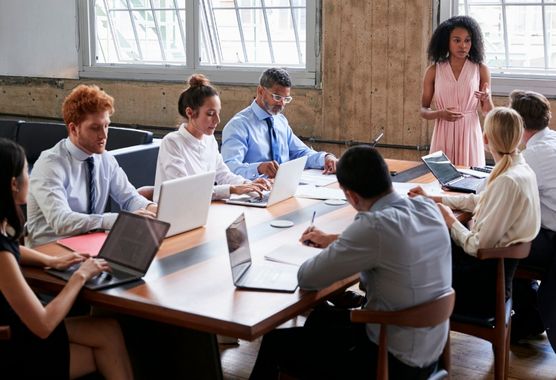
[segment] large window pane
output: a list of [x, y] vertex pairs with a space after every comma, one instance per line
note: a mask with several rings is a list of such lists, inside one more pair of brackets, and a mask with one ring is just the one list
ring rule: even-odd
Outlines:
[[509, 57], [509, 63], [510, 67], [520, 67], [545, 68], [543, 32], [542, 9], [540, 6], [507, 6], [507, 24], [512, 26], [512, 32], [508, 33]]

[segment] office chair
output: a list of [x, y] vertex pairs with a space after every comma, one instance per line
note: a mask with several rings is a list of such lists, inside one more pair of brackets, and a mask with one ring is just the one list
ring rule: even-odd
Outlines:
[[495, 316], [480, 317], [454, 313], [451, 318], [451, 330], [470, 335], [489, 341], [493, 345], [495, 361], [495, 380], [507, 379], [508, 375], [509, 361], [509, 350], [511, 322], [512, 298], [505, 300], [505, 282], [504, 259], [521, 259], [526, 258], [529, 254], [531, 246], [531, 242], [519, 243], [511, 246], [485, 249], [479, 249], [476, 257], [480, 260], [497, 259], [496, 297], [495, 304]]
[[11, 337], [11, 331], [10, 326], [6, 325], [2, 325], [1, 327], [0, 325], [0, 340], [9, 340]]
[[[364, 309], [351, 311], [351, 321], [357, 323], [371, 323], [380, 324], [379, 346], [379, 350], [377, 366], [377, 380], [388, 380], [387, 325], [403, 326], [416, 328], [431, 327], [435, 326], [449, 319], [453, 309], [455, 300], [455, 291], [452, 289], [433, 300], [422, 304], [405, 309], [394, 311], [377, 311]], [[443, 379], [449, 376], [450, 366], [450, 339], [449, 334], [442, 354], [439, 361], [442, 368], [438, 370], [429, 377], [429, 380]]]

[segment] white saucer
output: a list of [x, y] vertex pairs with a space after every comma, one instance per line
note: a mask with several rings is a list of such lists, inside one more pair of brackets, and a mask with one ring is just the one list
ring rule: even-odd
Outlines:
[[289, 220], [284, 220], [278, 219], [270, 222], [270, 224], [272, 227], [281, 228], [288, 228], [293, 226], [294, 224], [293, 222]]
[[347, 203], [345, 200], [339, 199], [328, 199], [323, 202], [327, 205], [335, 206], [344, 205]]

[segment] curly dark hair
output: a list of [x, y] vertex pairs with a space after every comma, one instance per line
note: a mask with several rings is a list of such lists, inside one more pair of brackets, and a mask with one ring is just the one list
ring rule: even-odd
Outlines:
[[484, 59], [484, 48], [483, 37], [480, 26], [473, 17], [465, 16], [455, 16], [441, 23], [434, 31], [429, 43], [427, 51], [429, 62], [436, 63], [446, 61], [449, 55], [449, 45], [450, 35], [453, 30], [458, 27], [466, 29], [471, 36], [471, 48], [468, 57], [470, 61], [479, 64], [483, 63]]

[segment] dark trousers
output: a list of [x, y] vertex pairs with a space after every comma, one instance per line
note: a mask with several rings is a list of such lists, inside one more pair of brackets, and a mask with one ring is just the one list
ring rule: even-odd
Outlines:
[[[497, 270], [497, 260], [480, 260], [464, 252], [462, 248], [452, 241], [452, 286], [456, 293], [456, 299], [454, 308], [454, 312], [459, 314], [472, 315], [478, 317], [486, 317], [493, 316], [495, 312], [495, 302]], [[505, 260], [505, 291], [506, 299], [511, 296], [512, 286], [512, 280], [517, 264], [517, 260]]]
[[[372, 343], [367, 337], [364, 324], [353, 324], [349, 318], [349, 310], [326, 307], [322, 307], [314, 310], [309, 317], [304, 327], [281, 329], [277, 329], [264, 336], [254, 368], [249, 379], [255, 380], [259, 379], [264, 380], [278, 379], [281, 372], [300, 379], [372, 379], [376, 377], [376, 366], [378, 351], [376, 344]], [[389, 354], [389, 370], [391, 379], [426, 379], [436, 367], [436, 363], [423, 369], [411, 367], [401, 362], [393, 356]]]
[[538, 283], [523, 279], [515, 279], [513, 303], [515, 313], [512, 319], [512, 333], [517, 338], [541, 332], [546, 328], [548, 337], [553, 348], [556, 352], [556, 232], [542, 228], [532, 243], [530, 255], [519, 263], [519, 268], [530, 269], [541, 273], [543, 279], [539, 288]]

